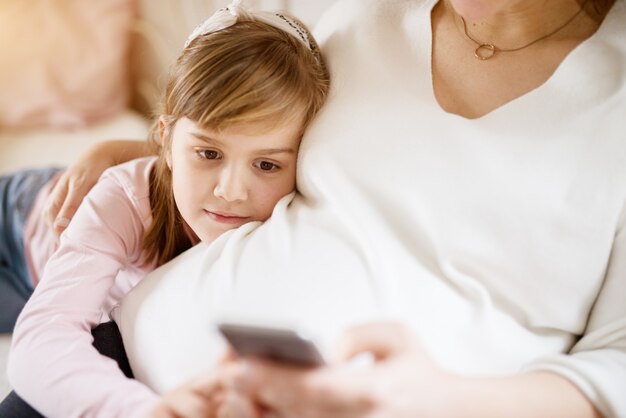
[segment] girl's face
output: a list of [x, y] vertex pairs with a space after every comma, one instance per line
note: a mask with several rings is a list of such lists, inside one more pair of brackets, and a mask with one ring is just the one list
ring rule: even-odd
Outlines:
[[172, 173], [172, 182], [175, 201], [182, 216], [188, 225], [203, 242], [211, 242], [227, 230], [233, 229], [251, 221], [264, 221], [269, 218], [277, 201], [295, 189], [296, 159], [300, 140], [301, 122], [293, 122], [268, 132], [257, 133], [235, 127], [220, 131], [200, 129], [191, 119], [183, 118], [176, 122], [172, 135], [171, 147], [167, 160]]

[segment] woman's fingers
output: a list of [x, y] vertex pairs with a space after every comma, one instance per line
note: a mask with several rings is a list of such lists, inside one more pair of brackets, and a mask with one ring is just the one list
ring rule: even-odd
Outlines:
[[182, 392], [182, 391], [168, 397], [160, 411], [167, 411], [167, 414], [163, 412], [163, 416], [170, 416], [184, 418], [193, 418], [197, 417], [216, 418], [215, 410], [217, 409], [217, 403], [212, 401], [211, 399], [205, 399], [192, 392]]
[[337, 368], [304, 369], [297, 367], [285, 366], [270, 362], [255, 360], [250, 360], [245, 362], [235, 380], [235, 386], [238, 391], [271, 410], [280, 411], [279, 417], [290, 418], [304, 418], [326, 416], [341, 418], [349, 418], [363, 416], [365, 412], [371, 409], [375, 403], [368, 390], [367, 379], [363, 379], [362, 371]]
[[224, 402], [226, 398], [226, 392], [222, 384], [216, 377], [211, 374], [204, 374], [165, 394], [156, 408], [151, 411], [150, 417], [157, 418], [218, 418], [218, 411], [220, 407]]
[[96, 144], [91, 147], [73, 163], [69, 166], [53, 188], [46, 202], [44, 215], [49, 226], [58, 234], [65, 230], [84, 198], [92, 187], [96, 184], [102, 173], [108, 168], [121, 162], [149, 154], [148, 150], [143, 142], [133, 141], [106, 141]]
[[59, 235], [66, 229], [85, 196], [97, 182], [105, 167], [100, 168], [82, 164], [77, 164], [68, 169], [59, 179], [53, 188], [45, 204], [44, 215], [49, 226]]
[[248, 399], [233, 391], [229, 391], [217, 409], [217, 418], [264, 418], [262, 411], [258, 408]]
[[[352, 328], [346, 332], [341, 344], [342, 356], [345, 361], [314, 369], [306, 369], [281, 365], [273, 362], [254, 360], [245, 361], [233, 378], [235, 389], [262, 407], [275, 412], [282, 418], [306, 418], [323, 417], [346, 418], [378, 418], [423, 416], [441, 406], [443, 390], [450, 384], [451, 380], [430, 357], [417, 338], [404, 325], [393, 323], [374, 323]], [[361, 353], [371, 353], [376, 358], [376, 362], [356, 363], [351, 359]]]
[[239, 368], [234, 374], [234, 387], [244, 395], [252, 395], [263, 403], [273, 405], [277, 403], [284, 405], [290, 404], [296, 401], [298, 396], [293, 389], [297, 387], [301, 378], [301, 373], [296, 369], [260, 360], [249, 359], [241, 362]]
[[56, 200], [56, 206], [63, 199], [54, 219], [53, 228], [55, 232], [59, 235], [66, 229], [81, 203], [83, 199], [93, 185], [87, 187], [82, 184], [78, 184], [70, 181], [68, 186], [64, 186], [59, 192], [59, 196]]
[[[60, 176], [60, 177], [47, 198], [45, 203], [44, 214], [45, 220], [48, 226], [56, 232], [60, 233], [57, 229], [56, 225], [58, 217], [68, 192], [68, 183], [67, 172]], [[65, 228], [61, 225], [67, 222], [60, 222], [60, 226], [63, 230]]]
[[66, 228], [76, 212], [82, 201], [87, 194], [95, 184], [99, 176], [92, 176], [96, 178], [89, 178], [91, 173], [84, 173], [84, 175], [74, 179], [70, 179], [69, 182], [63, 203], [56, 218], [55, 227], [57, 231], [61, 232]]

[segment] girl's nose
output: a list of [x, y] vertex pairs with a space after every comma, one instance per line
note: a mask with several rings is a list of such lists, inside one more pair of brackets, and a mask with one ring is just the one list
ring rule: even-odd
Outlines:
[[247, 189], [243, 174], [237, 172], [238, 170], [232, 167], [225, 167], [220, 173], [214, 192], [215, 196], [229, 202], [244, 201], [247, 199]]

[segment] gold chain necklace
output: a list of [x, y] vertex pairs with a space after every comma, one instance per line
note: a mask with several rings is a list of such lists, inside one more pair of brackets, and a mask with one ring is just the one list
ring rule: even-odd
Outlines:
[[577, 12], [564, 23], [552, 31], [526, 44], [516, 48], [506, 49], [497, 47], [492, 43], [485, 43], [477, 40], [468, 33], [466, 21], [461, 15], [458, 15], [462, 21], [464, 34], [474, 43], [478, 46], [477, 47], [474, 52], [475, 58], [482, 60], [487, 60], [493, 57], [498, 52], [514, 52], [526, 48], [552, 36], [563, 29], [576, 19], [584, 9], [588, 0], [585, 1]]

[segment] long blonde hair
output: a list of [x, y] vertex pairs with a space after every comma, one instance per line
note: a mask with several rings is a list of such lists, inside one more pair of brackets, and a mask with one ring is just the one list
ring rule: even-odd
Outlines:
[[184, 50], [171, 69], [160, 109], [161, 119], [164, 123], [163, 141], [157, 121], [153, 126], [149, 140], [159, 158], [150, 176], [150, 199], [153, 221], [143, 240], [143, 246], [147, 253], [147, 263], [155, 260], [159, 266], [191, 247], [192, 243], [174, 200], [171, 172], [166, 161], [166, 154], [170, 151], [173, 127], [180, 118], [186, 117], [202, 128], [218, 130], [237, 125], [246, 125], [270, 129], [288, 121], [303, 119], [303, 131], [322, 106], [329, 89], [329, 75], [313, 38], [308, 34], [314, 48], [309, 48], [293, 36], [273, 26], [243, 17], [231, 26], [219, 31], [197, 37]]

